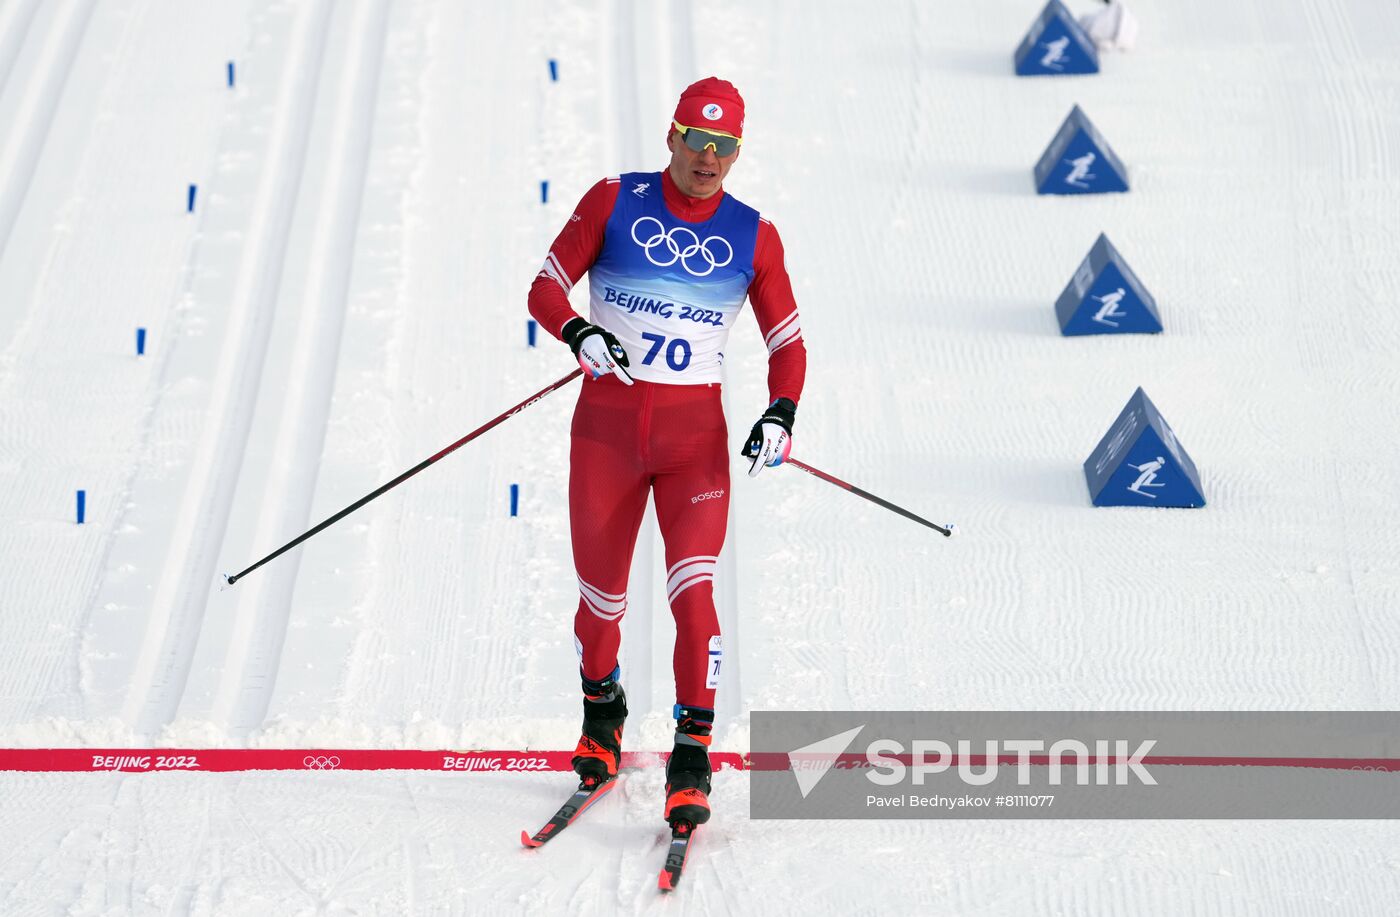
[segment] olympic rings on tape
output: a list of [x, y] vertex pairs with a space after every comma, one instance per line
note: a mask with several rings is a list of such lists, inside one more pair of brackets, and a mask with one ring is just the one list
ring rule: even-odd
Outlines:
[[341, 762], [340, 758], [334, 755], [330, 756], [309, 756], [303, 759], [303, 764], [307, 769], [322, 770], [329, 770], [338, 768]]

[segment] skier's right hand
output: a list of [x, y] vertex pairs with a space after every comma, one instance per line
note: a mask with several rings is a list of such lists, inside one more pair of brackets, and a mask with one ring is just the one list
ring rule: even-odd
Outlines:
[[600, 327], [589, 323], [582, 318], [576, 317], [566, 323], [561, 331], [561, 337], [568, 344], [584, 370], [596, 379], [607, 373], [614, 373], [624, 384], [631, 385], [633, 380], [626, 368], [630, 365], [626, 351], [614, 335]]

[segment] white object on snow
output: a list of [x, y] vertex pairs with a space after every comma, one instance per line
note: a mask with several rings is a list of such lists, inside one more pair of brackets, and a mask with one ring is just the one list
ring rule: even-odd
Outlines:
[[1099, 50], [1129, 50], [1135, 46], [1138, 30], [1138, 22], [1122, 3], [1113, 0], [1106, 8], [1080, 16], [1079, 22], [1092, 39]]

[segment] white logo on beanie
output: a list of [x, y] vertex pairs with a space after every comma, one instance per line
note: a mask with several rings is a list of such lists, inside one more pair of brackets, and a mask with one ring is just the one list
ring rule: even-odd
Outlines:
[[709, 103], [702, 108], [702, 115], [707, 119], [712, 121], [721, 119], [723, 116], [723, 110], [720, 105], [713, 103]]

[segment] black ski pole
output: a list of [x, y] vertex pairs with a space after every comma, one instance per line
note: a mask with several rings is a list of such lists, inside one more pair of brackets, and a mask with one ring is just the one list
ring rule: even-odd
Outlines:
[[951, 536], [956, 527], [953, 523], [947, 523], [946, 527], [931, 522], [913, 513], [805, 463], [789, 457], [783, 464], [790, 464], [829, 483], [833, 484], [869, 501], [935, 530], [946, 536]]
[[582, 375], [581, 367], [553, 383], [479, 427], [445, 448], [309, 530], [236, 574], [225, 575], [226, 583], [232, 585], [251, 572], [305, 541], [314, 535], [455, 451], [462, 446], [576, 378]]

